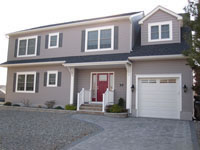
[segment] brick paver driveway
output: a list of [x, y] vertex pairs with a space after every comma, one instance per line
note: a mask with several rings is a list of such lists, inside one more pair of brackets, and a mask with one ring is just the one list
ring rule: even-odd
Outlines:
[[191, 122], [187, 121], [171, 120], [163, 119], [141, 118], [111, 118], [102, 116], [88, 115], [80, 115], [78, 114], [73, 116], [74, 118], [94, 123], [100, 126], [105, 130], [95, 135], [83, 140], [79, 143], [69, 149], [72, 150], [193, 150], [198, 149], [194, 139], [194, 136], [191, 129]]

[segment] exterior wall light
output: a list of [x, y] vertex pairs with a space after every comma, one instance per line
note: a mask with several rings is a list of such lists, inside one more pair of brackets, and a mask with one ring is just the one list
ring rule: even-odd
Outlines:
[[134, 86], [133, 84], [131, 87], [132, 92], [134, 92], [135, 87]]
[[185, 84], [183, 87], [184, 93], [186, 93], [188, 89], [188, 88]]

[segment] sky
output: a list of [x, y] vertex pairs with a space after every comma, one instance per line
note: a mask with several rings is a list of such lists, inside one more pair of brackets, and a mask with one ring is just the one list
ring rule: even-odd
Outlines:
[[[187, 5], [187, 0], [55, 0], [9, 0], [1, 1], [0, 8], [0, 20], [1, 18], [0, 25], [0, 63], [7, 61], [8, 41], [8, 37], [6, 37], [6, 34], [20, 30], [45, 25], [64, 22], [90, 18], [99, 17], [131, 12], [139, 11], [143, 11], [147, 14], [156, 7], [160, 5], [169, 9], [177, 13], [182, 13], [184, 12], [183, 8]], [[0, 85], [6, 85], [7, 68], [0, 68]]]

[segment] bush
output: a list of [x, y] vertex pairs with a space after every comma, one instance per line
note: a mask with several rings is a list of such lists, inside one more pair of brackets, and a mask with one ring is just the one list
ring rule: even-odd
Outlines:
[[11, 106], [13, 104], [10, 102], [5, 102], [4, 105], [7, 106]]
[[76, 110], [76, 106], [72, 105], [66, 105], [65, 108], [67, 110]]
[[15, 106], [20, 107], [20, 105], [18, 104], [14, 104], [11, 106]]
[[63, 110], [64, 109], [60, 106], [57, 106], [53, 109], [59, 109]]
[[55, 101], [53, 100], [51, 101], [46, 101], [45, 104], [46, 105], [48, 109], [52, 109], [55, 104]]
[[125, 106], [125, 100], [122, 98], [120, 98], [118, 102], [118, 105], [124, 108]]
[[114, 104], [114, 106], [113, 104], [109, 110], [109, 112], [114, 113], [119, 113], [123, 112], [123, 108], [120, 106], [116, 104]]

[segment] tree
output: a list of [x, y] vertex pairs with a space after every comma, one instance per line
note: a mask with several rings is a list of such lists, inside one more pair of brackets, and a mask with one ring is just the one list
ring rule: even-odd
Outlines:
[[184, 24], [185, 24], [190, 27], [190, 28], [192, 31], [192, 36], [187, 38], [188, 43], [190, 43], [190, 49], [184, 52], [184, 55], [187, 56], [187, 60], [189, 65], [190, 65], [194, 72], [194, 76], [195, 82], [193, 88], [193, 89], [196, 93], [196, 94], [200, 95], [200, 13], [199, 15], [200, 9], [200, 3], [194, 0], [188, 0], [188, 6], [187, 6], [184, 8], [187, 14], [188, 18], [192, 17], [191, 18], [192, 20], [184, 18]]

